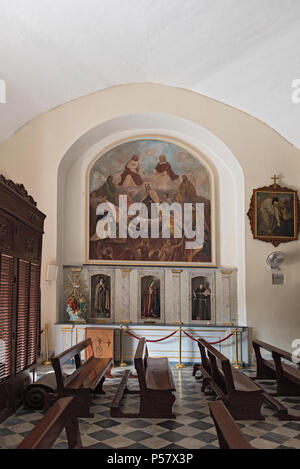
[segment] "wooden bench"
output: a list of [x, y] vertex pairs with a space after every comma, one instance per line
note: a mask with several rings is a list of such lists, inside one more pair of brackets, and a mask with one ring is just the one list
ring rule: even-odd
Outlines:
[[[211, 380], [211, 375], [212, 375], [210, 363], [208, 358], [206, 354], [206, 350], [204, 345], [198, 340], [198, 347], [200, 352], [201, 360], [201, 365], [196, 363], [193, 367], [193, 376], [196, 376], [196, 379], [202, 379], [202, 384], [201, 391], [205, 393], [206, 394], [211, 394], [208, 392], [206, 392], [206, 388], [209, 384]], [[196, 374], [197, 371], [200, 371], [201, 373], [200, 377], [197, 377]]]
[[235, 423], [232, 417], [224, 405], [222, 401], [217, 401], [209, 403], [210, 415], [214, 421], [217, 433], [220, 449], [254, 449], [249, 443]]
[[74, 397], [64, 397], [57, 400], [44, 416], [24, 439], [18, 446], [17, 449], [48, 449], [52, 447], [64, 428], [66, 431], [69, 449], [81, 449], [82, 445], [78, 422], [77, 418], [75, 401]]
[[[105, 379], [105, 375], [112, 363], [112, 358], [95, 358], [93, 353], [92, 340], [88, 338], [77, 344], [51, 359], [53, 367], [55, 372], [57, 384], [57, 392], [59, 397], [70, 396], [74, 396], [77, 409], [77, 415], [80, 417], [94, 417], [89, 409], [92, 397], [91, 393], [104, 394], [102, 386]], [[63, 365], [74, 357], [76, 369], [72, 374], [65, 376], [63, 372]], [[82, 363], [80, 354], [90, 346], [92, 353], [88, 360]]]
[[[257, 340], [252, 341], [256, 357], [256, 377], [253, 379], [266, 380], [276, 380], [277, 390], [277, 396], [300, 396], [300, 369], [283, 362], [282, 359], [292, 362], [292, 354], [261, 341]], [[262, 357], [261, 352], [261, 348], [270, 352], [271, 352], [273, 360], [267, 360]]]
[[[175, 397], [172, 393], [175, 389], [172, 375], [168, 360], [166, 357], [157, 358], [149, 357], [147, 348], [145, 338], [140, 338], [135, 354], [134, 361], [135, 367], [139, 384], [139, 391], [131, 391], [127, 389], [127, 381], [130, 374], [130, 370], [126, 370], [121, 381], [111, 407], [110, 414], [113, 417], [119, 417], [136, 418], [140, 417], [149, 418], [165, 418], [167, 419], [176, 418], [172, 411], [172, 407], [175, 401]], [[120, 407], [121, 400], [126, 392], [140, 395], [140, 407], [138, 413], [124, 413]]]
[[207, 381], [219, 399], [223, 400], [232, 415], [234, 419], [241, 420], [264, 420], [261, 409], [264, 399], [263, 390], [258, 386], [251, 379], [241, 372], [232, 367], [228, 359], [203, 339], [199, 339], [199, 343], [206, 349], [208, 356], [210, 367], [210, 371], [205, 370], [207, 374]]

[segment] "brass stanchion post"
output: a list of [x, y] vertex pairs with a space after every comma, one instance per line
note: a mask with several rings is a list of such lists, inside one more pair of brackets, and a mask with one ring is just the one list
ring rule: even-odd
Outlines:
[[51, 365], [51, 363], [53, 362], [49, 361], [49, 346], [48, 329], [48, 324], [45, 324], [45, 344], [46, 356], [46, 360], [41, 364], [46, 365]]
[[238, 331], [236, 327], [234, 332], [235, 340], [235, 364], [232, 366], [236, 369], [240, 369], [244, 368], [240, 365], [240, 363], [238, 359]]
[[179, 363], [174, 366], [177, 368], [183, 368], [186, 366], [182, 363], [181, 359], [182, 361], [182, 327], [180, 324], [179, 329]]
[[122, 367], [128, 366], [127, 365], [123, 360], [124, 356], [122, 355], [124, 354], [123, 349], [123, 326], [124, 325], [120, 324], [120, 362], [119, 366]]

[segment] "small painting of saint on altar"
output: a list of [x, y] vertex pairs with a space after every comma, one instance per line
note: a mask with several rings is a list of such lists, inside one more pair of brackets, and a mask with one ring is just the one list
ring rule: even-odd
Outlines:
[[160, 295], [160, 279], [157, 277], [149, 275], [141, 278], [141, 319], [146, 320], [161, 320]]
[[211, 297], [211, 291], [210, 284], [208, 278], [203, 276], [201, 276], [192, 278], [192, 320], [205, 321], [211, 321], [212, 317]]
[[91, 320], [104, 319], [111, 319], [111, 280], [109, 276], [104, 274], [96, 274], [91, 277]]

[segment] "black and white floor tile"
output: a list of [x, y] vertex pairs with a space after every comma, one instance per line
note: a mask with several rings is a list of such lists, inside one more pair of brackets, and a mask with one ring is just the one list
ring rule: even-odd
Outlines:
[[[92, 410], [94, 417], [79, 419], [82, 442], [85, 447], [113, 449], [123, 448], [134, 449], [203, 449], [218, 448], [218, 443], [213, 422], [209, 415], [207, 402], [215, 398], [205, 396], [200, 392], [201, 384], [192, 377], [192, 368], [188, 367], [180, 370], [173, 368], [173, 375], [176, 386], [176, 400], [173, 408], [176, 415], [176, 420], [156, 419], [132, 419], [128, 418], [118, 419], [110, 417], [110, 406], [124, 369], [113, 369], [113, 379], [106, 380], [104, 385], [105, 395], [94, 396]], [[300, 421], [279, 421], [275, 414], [275, 410], [266, 404], [262, 410], [266, 421], [243, 421], [237, 422], [243, 433], [255, 448], [264, 449], [282, 449], [289, 448], [300, 449]], [[42, 417], [42, 412], [35, 412], [20, 408], [16, 413], [0, 425], [0, 448], [15, 448]], [[124, 399], [124, 412], [136, 412], [138, 405], [138, 396], [134, 394], [127, 394]], [[300, 416], [300, 398], [281, 398], [292, 414]], [[53, 448], [67, 448], [66, 435], [62, 433]], [[274, 390], [273, 382], [263, 381], [261, 384], [268, 390]], [[133, 389], [138, 387], [136, 379], [129, 379], [129, 387]]]

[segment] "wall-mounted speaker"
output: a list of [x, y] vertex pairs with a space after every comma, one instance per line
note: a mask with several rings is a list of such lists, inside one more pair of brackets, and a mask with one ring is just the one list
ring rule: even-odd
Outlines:
[[55, 281], [57, 277], [57, 273], [58, 267], [57, 265], [49, 265], [47, 266], [46, 277], [45, 281]]

